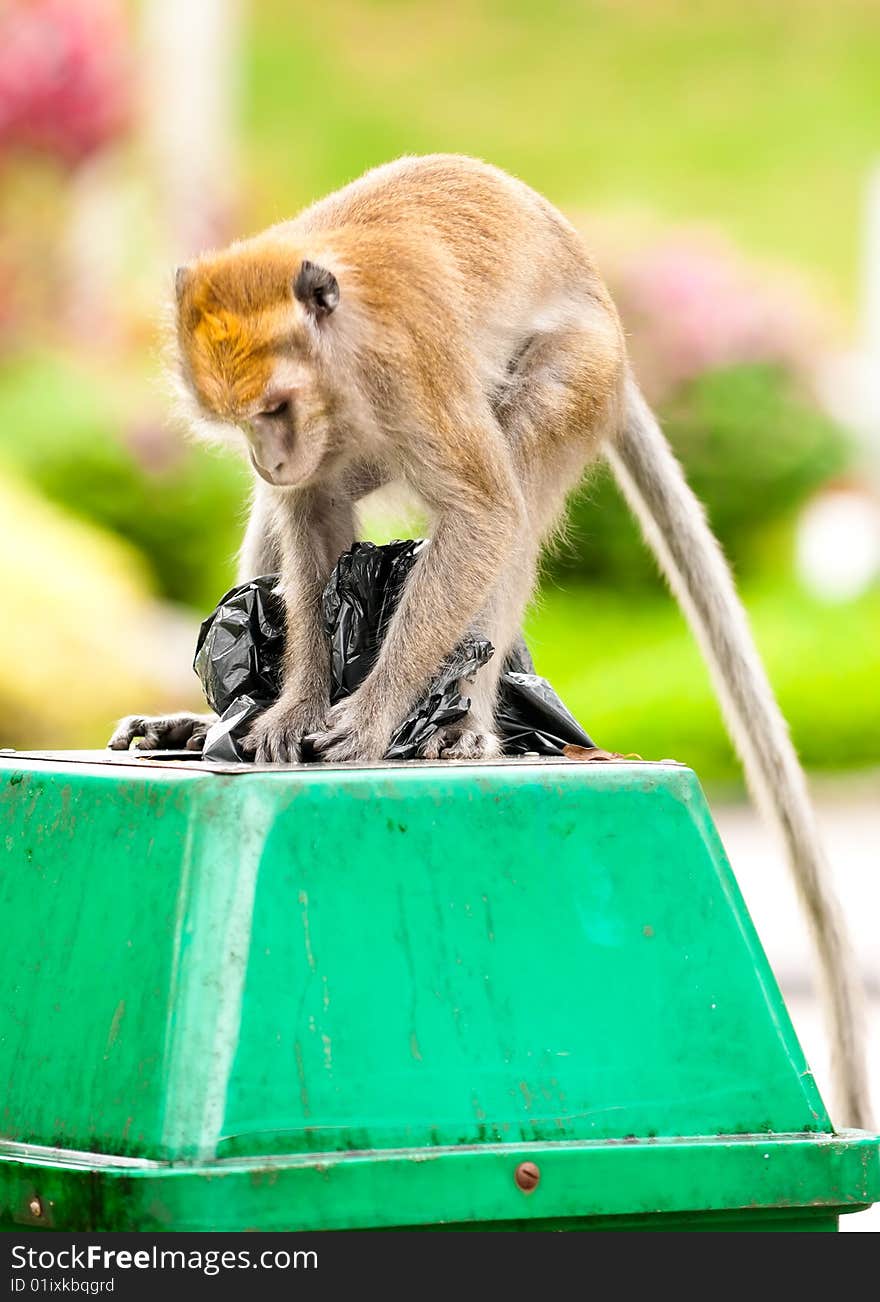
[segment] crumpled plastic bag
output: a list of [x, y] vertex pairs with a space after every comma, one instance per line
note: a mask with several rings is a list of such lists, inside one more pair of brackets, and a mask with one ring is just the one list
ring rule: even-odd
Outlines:
[[[253, 721], [277, 699], [281, 686], [285, 623], [283, 602], [276, 590], [279, 575], [264, 575], [230, 590], [201, 626], [194, 663], [208, 703], [220, 718], [208, 732], [202, 754], [207, 761], [240, 762], [253, 758], [240, 749]], [[408, 573], [427, 541], [407, 540], [379, 546], [361, 541], [339, 558], [323, 594], [323, 622], [330, 646], [330, 703], [334, 703], [355, 691], [374, 664]], [[592, 748], [594, 744], [546, 681], [537, 674], [522, 640], [507, 657], [500, 681], [496, 721], [506, 754], [561, 755], [566, 744]], [[471, 703], [465, 687], [493, 655], [492, 643], [476, 634], [467, 635], [441, 667], [428, 689], [395, 732], [385, 758], [392, 761], [417, 758], [438, 728], [463, 718]], [[306, 738], [303, 759], [314, 758]]]

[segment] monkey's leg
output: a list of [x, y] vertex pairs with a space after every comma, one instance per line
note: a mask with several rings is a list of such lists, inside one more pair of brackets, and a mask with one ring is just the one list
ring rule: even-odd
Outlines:
[[494, 644], [495, 656], [478, 672], [474, 684], [461, 686], [471, 697], [471, 709], [462, 721], [438, 732], [426, 748], [426, 757], [471, 758], [496, 755], [501, 749], [494, 729], [498, 682], [507, 653], [515, 641], [535, 585], [541, 542], [556, 526], [564, 507], [565, 497], [599, 448], [599, 433], [613, 417], [617, 373], [616, 337], [593, 305], [587, 305], [585, 322], [536, 333], [518, 352], [504, 387], [496, 397], [495, 415], [503, 431], [528, 510], [528, 523], [511, 548], [510, 554], [476, 626]]
[[242, 747], [253, 754], [257, 762], [299, 762], [303, 737], [323, 728], [329, 709], [329, 651], [322, 624], [321, 598], [329, 575], [340, 554], [351, 546], [354, 538], [354, 519], [351, 501], [346, 495], [335, 496], [331, 490], [305, 489], [276, 495], [271, 509], [272, 523], [281, 551], [280, 585], [286, 608], [286, 641], [283, 690], [277, 702], [256, 720]]
[[520, 631], [524, 612], [534, 586], [538, 550], [520, 543], [508, 558], [488, 602], [474, 624], [475, 631], [490, 640], [495, 651], [490, 661], [478, 671], [474, 681], [460, 684], [462, 692], [470, 697], [471, 705], [463, 719], [438, 730], [425, 747], [424, 758], [470, 759], [493, 758], [501, 753], [502, 744], [496, 730], [495, 715], [499, 679], [508, 653], [521, 636]]
[[392, 734], [439, 667], [490, 600], [494, 586], [522, 526], [524, 510], [497, 427], [490, 423], [468, 435], [466, 425], [447, 439], [469, 440], [458, 456], [470, 474], [459, 477], [447, 464], [428, 468], [418, 489], [435, 511], [431, 541], [412, 570], [389, 626], [376, 664], [358, 691], [332, 708], [326, 732], [318, 739], [315, 749], [330, 761], [381, 759], [386, 753]]

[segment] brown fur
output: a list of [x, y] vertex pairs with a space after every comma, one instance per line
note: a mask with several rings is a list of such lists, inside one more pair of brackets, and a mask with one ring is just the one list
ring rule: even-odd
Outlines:
[[[379, 758], [400, 717], [468, 626], [477, 622], [497, 645], [493, 666], [481, 675], [467, 727], [488, 755], [497, 751], [493, 714], [497, 673], [533, 587], [540, 545], [561, 518], [565, 497], [616, 422], [625, 362], [621, 330], [610, 298], [574, 230], [546, 201], [515, 179], [475, 160], [436, 155], [381, 167], [287, 223], [196, 262], [180, 277], [178, 328], [180, 371], [205, 423], [243, 428], [255, 467], [271, 487], [259, 492], [264, 526], [276, 540], [290, 612], [289, 691], [255, 728], [254, 745], [261, 758], [295, 757], [303, 730], [326, 725], [325, 660], [316, 626], [319, 594], [336, 546], [353, 536], [353, 484], [404, 481], [421, 500], [434, 522], [432, 547], [416, 568], [373, 674], [355, 698], [336, 710], [323, 743], [330, 758]], [[293, 294], [300, 267], [312, 263], [326, 270], [339, 286], [339, 307], [325, 318]], [[455, 753], [455, 731], [439, 742]]]

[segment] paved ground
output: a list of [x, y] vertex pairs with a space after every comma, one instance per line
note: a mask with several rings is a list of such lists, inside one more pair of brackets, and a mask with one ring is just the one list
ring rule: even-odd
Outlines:
[[[795, 1027], [826, 1100], [830, 1100], [828, 1049], [821, 1015], [810, 980], [812, 959], [808, 935], [776, 845], [748, 807], [713, 805], [714, 814], [745, 899], [786, 998]], [[816, 806], [838, 884], [838, 888], [870, 992], [869, 1029], [875, 1123], [880, 1120], [880, 860], [880, 777], [853, 787], [820, 792]], [[868, 1212], [842, 1219], [843, 1230], [880, 1232], [880, 1203]]]

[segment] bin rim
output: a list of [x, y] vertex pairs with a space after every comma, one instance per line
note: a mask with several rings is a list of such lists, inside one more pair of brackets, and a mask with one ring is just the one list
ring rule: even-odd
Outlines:
[[[303, 1153], [189, 1163], [71, 1151], [0, 1140], [0, 1219], [23, 1227], [71, 1230], [231, 1230], [249, 1228], [304, 1231], [594, 1219], [770, 1210], [856, 1211], [880, 1199], [880, 1137], [861, 1130], [835, 1132], [469, 1145], [450, 1147]], [[525, 1192], [516, 1185], [515, 1170], [525, 1160], [537, 1165], [540, 1179], [532, 1192]]]

